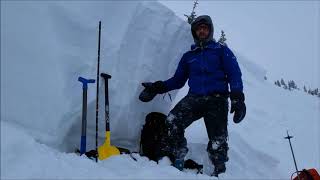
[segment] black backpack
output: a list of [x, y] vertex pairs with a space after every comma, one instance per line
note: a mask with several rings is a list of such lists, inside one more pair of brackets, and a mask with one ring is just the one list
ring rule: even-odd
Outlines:
[[[168, 156], [172, 163], [173, 159], [173, 156], [169, 149], [167, 148], [169, 144], [168, 137], [168, 129], [165, 122], [166, 118], [166, 115], [158, 112], [151, 112], [146, 116], [145, 123], [143, 127], [141, 132], [140, 149], [140, 154], [147, 157], [151, 160], [153, 160], [157, 162], [164, 156]], [[193, 169], [197, 169], [197, 173], [202, 173], [203, 165], [201, 165], [191, 159], [189, 159], [185, 161], [184, 168]]]
[[167, 155], [167, 153], [163, 151], [164, 139], [167, 135], [167, 128], [165, 123], [166, 115], [158, 112], [151, 112], [146, 116], [145, 123], [143, 127], [141, 132], [140, 147], [140, 153], [144, 156], [146, 156], [151, 160], [158, 162], [158, 160]]

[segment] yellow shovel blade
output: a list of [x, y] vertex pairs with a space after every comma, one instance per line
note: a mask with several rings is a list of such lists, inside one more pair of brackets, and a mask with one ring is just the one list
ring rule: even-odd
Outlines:
[[119, 149], [114, 146], [111, 146], [110, 143], [110, 131], [107, 131], [106, 133], [106, 137], [105, 142], [102, 146], [98, 147], [98, 156], [99, 160], [103, 160], [111, 156], [116, 155], [120, 155], [120, 153]]

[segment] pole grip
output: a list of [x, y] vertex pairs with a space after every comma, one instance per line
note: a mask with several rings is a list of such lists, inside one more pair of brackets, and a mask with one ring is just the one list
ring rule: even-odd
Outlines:
[[105, 73], [101, 73], [101, 76], [106, 80], [111, 79], [111, 75]]
[[79, 77], [78, 80], [79, 81], [83, 84], [83, 89], [87, 89], [88, 88], [88, 84], [91, 83], [95, 83], [95, 80], [93, 79], [86, 79], [82, 77]]

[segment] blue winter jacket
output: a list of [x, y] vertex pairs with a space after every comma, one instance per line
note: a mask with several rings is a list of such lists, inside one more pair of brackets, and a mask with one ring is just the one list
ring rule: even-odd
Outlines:
[[208, 95], [214, 93], [229, 93], [229, 89], [228, 84], [230, 87], [230, 92], [243, 92], [243, 85], [241, 77], [242, 74], [238, 64], [236, 58], [232, 52], [228, 47], [216, 42], [211, 39], [203, 49], [196, 45], [191, 45], [191, 50], [185, 53], [182, 57], [179, 63], [176, 71], [173, 77], [165, 81], [164, 81], [167, 91], [169, 91], [182, 88], [187, 80], [190, 88], [189, 93], [200, 95]]

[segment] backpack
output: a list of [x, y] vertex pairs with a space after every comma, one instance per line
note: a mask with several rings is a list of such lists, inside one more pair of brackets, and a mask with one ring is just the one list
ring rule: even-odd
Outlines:
[[[174, 159], [171, 151], [167, 148], [169, 144], [168, 139], [168, 129], [165, 122], [167, 116], [164, 114], [157, 112], [151, 112], [146, 116], [144, 125], [141, 132], [140, 145], [140, 154], [147, 157], [151, 160], [158, 162], [162, 157], [166, 156], [173, 162]], [[199, 173], [203, 173], [203, 165], [199, 164], [193, 160], [191, 159], [187, 159], [184, 164], [184, 168], [191, 169], [196, 169], [198, 174]]]
[[145, 120], [145, 124], [144, 124], [141, 132], [140, 145], [140, 154], [144, 156], [146, 156], [151, 160], [158, 162], [158, 160], [162, 158], [164, 156], [166, 156], [166, 152], [164, 152], [162, 147], [163, 145], [163, 140], [167, 134], [167, 128], [165, 123], [166, 117], [167, 116], [163, 114], [158, 112], [151, 112], [146, 116]]
[[169, 154], [162, 149], [165, 145], [164, 141], [167, 136], [168, 132], [168, 129], [165, 122], [167, 117], [167, 116], [161, 113], [157, 112], [151, 112], [146, 116], [145, 123], [141, 131], [140, 146], [140, 152], [143, 156], [147, 156], [150, 160], [153, 160], [157, 162], [163, 157], [167, 155]]
[[292, 177], [296, 172], [292, 174], [291, 178], [293, 180], [299, 180], [300, 177], [300, 180], [320, 180], [320, 177], [317, 171], [315, 171], [317, 170], [313, 168], [311, 169], [307, 169], [309, 170], [304, 169], [301, 171], [299, 171], [299, 175], [298, 175], [294, 178], [292, 178]]

